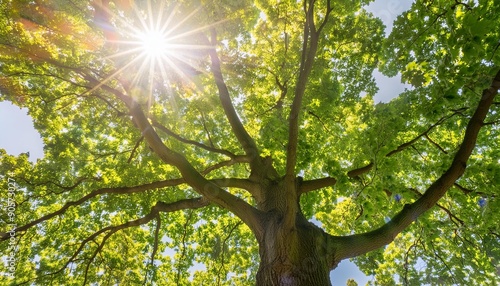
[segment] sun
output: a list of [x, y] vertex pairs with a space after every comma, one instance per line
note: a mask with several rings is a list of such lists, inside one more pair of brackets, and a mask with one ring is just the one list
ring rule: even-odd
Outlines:
[[163, 59], [168, 56], [171, 51], [171, 46], [168, 39], [166, 33], [161, 30], [157, 29], [146, 28], [144, 31], [140, 31], [137, 37], [139, 47], [143, 56], [152, 60], [159, 60]]
[[197, 86], [197, 76], [206, 72], [206, 63], [207, 51], [214, 47], [205, 38], [204, 33], [213, 25], [197, 26], [193, 19], [202, 9], [188, 10], [184, 11], [177, 5], [169, 5], [162, 1], [157, 5], [152, 0], [136, 1], [126, 10], [117, 9], [114, 14], [108, 7], [100, 7], [110, 15], [101, 26], [110, 48], [105, 51], [110, 52], [105, 58], [115, 67], [115, 71], [106, 78], [97, 88], [103, 84], [115, 78], [120, 78], [119, 82], [125, 85], [126, 89], [131, 88], [134, 97], [141, 101], [146, 97], [148, 106], [158, 101], [158, 97], [163, 97], [170, 93], [170, 89], [179, 85], [188, 86]]

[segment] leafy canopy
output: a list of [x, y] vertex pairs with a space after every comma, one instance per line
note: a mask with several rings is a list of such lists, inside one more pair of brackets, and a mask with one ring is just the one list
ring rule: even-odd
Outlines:
[[[7, 189], [10, 177], [20, 189], [15, 193], [17, 236], [16, 283], [80, 285], [86, 283], [133, 285], [144, 283], [187, 285], [252, 285], [259, 264], [258, 245], [246, 220], [237, 212], [227, 210], [226, 199], [215, 200], [201, 192], [237, 198], [250, 205], [257, 203], [247, 186], [252, 169], [251, 147], [240, 142], [254, 142], [261, 158], [271, 158], [278, 177], [288, 174], [290, 121], [298, 88], [304, 87], [297, 124], [297, 150], [292, 172], [307, 181], [328, 177], [335, 178], [335, 184], [301, 195], [302, 212], [331, 235], [341, 236], [367, 232], [385, 224], [408, 204], [415, 202], [448, 169], [466, 134], [466, 127], [499, 68], [500, 2], [491, 0], [467, 1], [416, 1], [408, 11], [399, 16], [390, 35], [385, 36], [383, 23], [362, 8], [369, 1], [317, 1], [312, 16], [303, 11], [315, 1], [177, 1], [99, 1], [0, 1], [0, 98], [27, 108], [45, 143], [44, 158], [32, 164], [24, 154], [17, 157], [1, 152], [2, 189]], [[499, 282], [500, 251], [499, 236], [500, 145], [499, 105], [498, 98], [487, 114], [465, 172], [431, 210], [421, 216], [387, 246], [354, 259], [366, 274], [375, 275], [375, 284], [463, 284], [492, 285]], [[400, 73], [404, 81], [414, 86], [388, 103], [373, 103], [377, 88], [371, 74], [376, 67], [391, 76]], [[302, 26], [309, 21], [322, 24], [313, 63], [306, 81], [301, 82], [306, 37]], [[168, 152], [154, 144], [151, 131], [168, 147]], [[2, 212], [2, 233], [9, 231], [7, 214]], [[223, 78], [229, 97], [220, 97]], [[196, 172], [200, 176], [186, 182], [186, 175]], [[232, 100], [234, 115], [228, 109], [226, 100]], [[202, 177], [212, 184], [198, 187]], [[134, 108], [143, 112], [144, 120], [140, 121]], [[9, 246], [5, 240], [1, 245], [2, 254]], [[237, 132], [244, 128], [251, 140]], [[190, 168], [178, 168], [187, 161]]]

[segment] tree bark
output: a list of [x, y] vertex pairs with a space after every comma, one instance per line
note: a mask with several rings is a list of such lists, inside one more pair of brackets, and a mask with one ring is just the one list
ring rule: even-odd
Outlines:
[[329, 271], [333, 268], [332, 257], [332, 248], [327, 245], [332, 242], [331, 237], [318, 227], [306, 219], [300, 209], [299, 202], [300, 194], [296, 193], [300, 186], [299, 179], [292, 183], [287, 176], [277, 180], [264, 179], [260, 182], [264, 192], [261, 200], [258, 204], [258, 208], [262, 212], [260, 217], [262, 233], [257, 239], [259, 243], [260, 264], [256, 279], [257, 285], [261, 286], [276, 285], [330, 285]]
[[278, 286], [325, 285], [331, 285], [329, 275], [331, 267], [328, 262], [330, 257], [326, 248], [327, 236], [323, 231], [308, 221], [301, 215], [298, 216], [297, 222], [294, 227], [290, 229], [284, 228], [283, 219], [279, 216], [271, 214], [266, 224], [265, 234], [262, 241], [259, 241], [260, 257], [261, 260], [256, 279], [256, 285], [261, 286], [265, 286], [274, 285]]

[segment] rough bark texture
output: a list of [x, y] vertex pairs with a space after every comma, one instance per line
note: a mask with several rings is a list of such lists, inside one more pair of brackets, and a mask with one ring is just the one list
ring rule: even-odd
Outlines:
[[264, 235], [263, 240], [259, 241], [261, 262], [257, 276], [257, 285], [331, 285], [329, 276], [330, 268], [328, 263], [327, 238], [324, 232], [305, 219], [302, 215], [298, 215], [295, 226], [291, 228], [284, 228], [283, 218], [278, 215], [272, 214], [268, 218]]
[[262, 199], [258, 205], [259, 210], [262, 211], [261, 222], [263, 234], [258, 238], [261, 262], [257, 276], [257, 285], [330, 285], [329, 272], [333, 266], [331, 260], [333, 247], [328, 247], [330, 236], [306, 219], [299, 208], [300, 188], [301, 179], [285, 177], [277, 179], [264, 179], [260, 181], [264, 183], [261, 190]]

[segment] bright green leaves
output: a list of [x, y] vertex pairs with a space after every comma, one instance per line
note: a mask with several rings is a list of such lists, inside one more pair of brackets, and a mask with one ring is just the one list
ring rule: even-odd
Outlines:
[[[351, 198], [339, 197], [336, 202], [330, 202], [329, 206], [330, 212], [316, 212], [315, 217], [322, 223], [322, 227], [330, 233], [334, 235], [343, 235], [347, 234], [351, 232], [353, 228], [352, 222], [356, 220], [360, 210], [356, 205]], [[334, 206], [332, 209], [332, 205]]]
[[[4, 1], [0, 6], [5, 17], [0, 20], [0, 97], [28, 107], [45, 143], [45, 158], [33, 165], [23, 156], [13, 157], [1, 152], [0, 174], [11, 173], [23, 191], [17, 195], [20, 225], [62, 209], [57, 216], [29, 229], [24, 236], [31, 239], [20, 244], [18, 275], [28, 278], [54, 272], [71, 262], [61, 275], [38, 279], [36, 283], [82, 285], [86, 271], [89, 282], [104, 281], [109, 284], [141, 284], [144, 278], [180, 285], [197, 284], [252, 284], [258, 263], [258, 246], [250, 230], [227, 211], [214, 206], [159, 215], [162, 225], [156, 236], [157, 217], [139, 226], [93, 235], [107, 227], [113, 227], [145, 217], [157, 202], [171, 203], [196, 196], [196, 190], [184, 185], [118, 194], [122, 187], [180, 178], [181, 172], [159, 160], [132, 122], [127, 106], [115, 95], [126, 94], [138, 102], [167, 147], [185, 157], [205, 178], [247, 178], [251, 171], [247, 164], [228, 160], [243, 152], [224, 114], [212, 76], [207, 51], [214, 44], [222, 61], [222, 71], [238, 116], [263, 155], [272, 157], [275, 169], [282, 175], [286, 161], [288, 122], [301, 61], [305, 17], [302, 4], [295, 1], [197, 1], [162, 7], [173, 23], [183, 46], [192, 57], [184, 60], [184, 67], [193, 63], [195, 71], [165, 64], [161, 75], [143, 77], [148, 72], [126, 48], [128, 44], [114, 42], [95, 20], [99, 1], [76, 3], [64, 1]], [[398, 18], [392, 34], [384, 40], [382, 22], [350, 1], [316, 1], [314, 20], [317, 29], [331, 7], [328, 21], [322, 27], [315, 61], [307, 82], [300, 113], [297, 168], [305, 180], [331, 176], [337, 185], [301, 195], [301, 207], [306, 217], [315, 219], [332, 235], [347, 235], [371, 230], [387, 222], [407, 204], [417, 201], [423, 191], [446, 170], [463, 137], [465, 128], [483, 88], [489, 85], [500, 62], [498, 1], [417, 1], [408, 12]], [[363, 269], [374, 274], [379, 285], [393, 285], [395, 275], [408, 284], [494, 284], [498, 278], [493, 275], [499, 262], [498, 228], [499, 200], [499, 112], [497, 103], [488, 116], [465, 174], [433, 211], [422, 217], [389, 246], [358, 260]], [[138, 1], [137, 15], [126, 1], [109, 1], [110, 27], [118, 38], [130, 40], [125, 31], [147, 14], [147, 1]], [[377, 66], [388, 75], [402, 74], [402, 79], [415, 87], [388, 103], [375, 105], [372, 98], [377, 89], [371, 73]], [[238, 188], [226, 188], [229, 192], [253, 204], [251, 195]], [[349, 171], [372, 166], [359, 176], [349, 176]], [[218, 42], [208, 43], [213, 28]], [[154, 251], [154, 265], [148, 264]]]
[[492, 13], [494, 4], [485, 1], [477, 3], [455, 3], [447, 1], [439, 1], [431, 3], [418, 2], [413, 5], [411, 10], [397, 20], [395, 29], [389, 38], [385, 52], [389, 61], [383, 60], [383, 68], [385, 72], [392, 75], [399, 70], [403, 73], [405, 79], [416, 87], [427, 86], [432, 82], [432, 92], [437, 95], [457, 93], [457, 89], [464, 85], [470, 86], [472, 82], [476, 83], [483, 74], [490, 74], [492, 65], [498, 60], [498, 55], [495, 51], [498, 41], [498, 31], [493, 28], [499, 21], [498, 15]]
[[7, 25], [3, 31], [10, 33], [14, 32], [19, 36], [15, 37], [9, 37], [4, 34], [2, 45], [2, 50], [6, 48], [14, 49], [16, 54], [24, 54], [26, 58], [36, 62], [44, 62], [57, 61], [60, 65], [64, 65], [76, 67], [81, 63], [81, 59], [89, 56], [84, 54], [81, 50], [73, 48], [78, 42], [78, 48], [82, 48], [86, 51], [94, 51], [100, 48], [99, 45], [100, 41], [98, 37], [91, 28], [85, 23], [87, 19], [83, 18], [82, 11], [86, 11], [88, 7], [78, 7], [71, 5], [63, 1], [49, 3], [21, 1], [2, 4], [2, 9], [8, 16], [5, 24]]
[[[356, 98], [365, 93], [372, 95], [377, 91], [372, 80], [371, 74], [378, 61], [378, 52], [381, 46], [383, 34], [382, 23], [363, 10], [354, 13], [337, 21], [333, 21], [331, 28], [327, 26], [324, 36], [325, 46], [324, 55], [324, 59], [331, 63], [330, 65], [334, 77], [342, 82], [344, 92], [343, 94], [347, 99]], [[319, 68], [317, 72], [322, 72]]]
[[248, 276], [245, 272], [249, 270], [255, 273], [257, 265], [256, 260], [257, 259], [255, 242], [249, 229], [232, 217], [226, 218], [221, 218], [218, 222], [210, 221], [202, 223], [198, 229], [196, 237], [200, 243], [196, 250], [199, 257], [196, 262], [203, 263], [206, 269], [206, 273], [195, 273], [193, 279], [193, 284], [204, 283], [212, 284], [225, 283], [227, 275], [232, 275], [232, 283], [251, 283], [253, 278], [252, 275]]
[[410, 62], [406, 67], [406, 68], [402, 75], [402, 80], [403, 80], [411, 84], [415, 87], [425, 86], [431, 83], [432, 77], [434, 73], [433, 71], [428, 69], [428, 65], [427, 62], [418, 63], [414, 62]]

